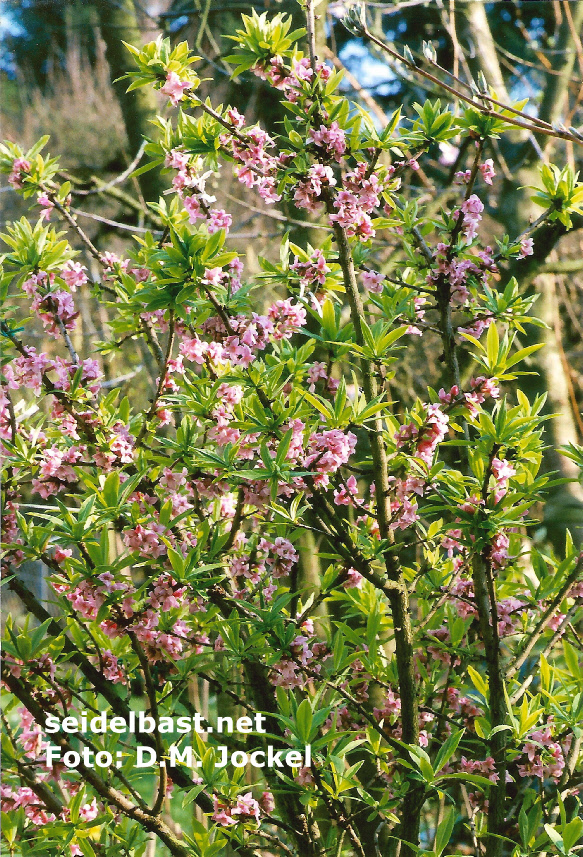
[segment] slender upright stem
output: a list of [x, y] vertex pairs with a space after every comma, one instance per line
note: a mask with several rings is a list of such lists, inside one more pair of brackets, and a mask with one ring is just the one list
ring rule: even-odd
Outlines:
[[[401, 699], [402, 738], [405, 742], [416, 745], [419, 741], [419, 719], [417, 690], [414, 671], [413, 640], [407, 588], [403, 585], [402, 589], [392, 590], [387, 594], [393, 619], [398, 679]], [[394, 535], [390, 527], [390, 505], [388, 464], [381, 417], [376, 416], [369, 431], [369, 436], [374, 467], [378, 525], [381, 538], [391, 544], [394, 540]], [[346, 232], [338, 223], [334, 223], [334, 231], [338, 248], [338, 254], [351, 313], [357, 344], [364, 345], [363, 327], [364, 309], [357, 285], [354, 264]], [[408, 797], [403, 804], [399, 834], [401, 838], [416, 845], [418, 841], [421, 803]], [[363, 389], [368, 402], [379, 394], [374, 365], [365, 358], [361, 362], [363, 381]], [[387, 575], [390, 581], [402, 582], [402, 576], [398, 561], [392, 551], [385, 551], [384, 558]], [[405, 846], [403, 852], [404, 857], [413, 852]]]

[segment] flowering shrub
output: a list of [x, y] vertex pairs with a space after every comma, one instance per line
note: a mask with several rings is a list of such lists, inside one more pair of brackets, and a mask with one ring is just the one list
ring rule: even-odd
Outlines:
[[[583, 698], [577, 652], [565, 633], [581, 615], [583, 558], [568, 540], [563, 559], [528, 545], [529, 514], [549, 478], [540, 474], [542, 400], [529, 402], [516, 383], [519, 363], [534, 349], [517, 346], [532, 303], [504, 273], [506, 263], [533, 253], [538, 225], [579, 212], [583, 189], [569, 169], [544, 168], [541, 221], [525, 234], [488, 239], [481, 196], [496, 175], [487, 144], [508, 127], [474, 106], [456, 116], [437, 102], [418, 107], [414, 120], [395, 115], [383, 131], [337, 93], [341, 76], [314, 56], [302, 56], [286, 17], [245, 16], [230, 62], [263, 78], [283, 100], [288, 114], [279, 136], [271, 137], [236, 110], [198, 99], [194, 57], [162, 40], [131, 51], [137, 65], [129, 87], [155, 86], [180, 110], [174, 120], [158, 119], [159, 142], [148, 142], [149, 165], [169, 175], [171, 194], [151, 206], [165, 226], [160, 236], [146, 232], [126, 259], [95, 248], [70, 212], [70, 185], [57, 183], [58, 163], [41, 155], [46, 139], [26, 153], [10, 142], [2, 147], [0, 165], [13, 188], [42, 207], [37, 221], [8, 225], [1, 287], [6, 300], [1, 426], [4, 474], [4, 564], [6, 584], [36, 621], [6, 622], [3, 823], [7, 853], [66, 855], [143, 854], [152, 834], [171, 855], [261, 854], [336, 855], [468, 853], [574, 854], [583, 826], [577, 815]], [[268, 205], [285, 199], [329, 226], [319, 247], [282, 242], [278, 264], [264, 259], [260, 277], [245, 277], [245, 260], [227, 247], [232, 216], [215, 204], [209, 181], [227, 169]], [[439, 213], [428, 215], [401, 185], [433, 146], [469, 135], [468, 162]], [[103, 385], [107, 356], [141, 339], [151, 351], [159, 372], [147, 404]], [[407, 411], [390, 394], [403, 349], [426, 349], [428, 341], [442, 350], [442, 373]], [[88, 288], [109, 308], [111, 339], [100, 346], [102, 357], [80, 358], [74, 346], [77, 289]], [[18, 572], [24, 560], [40, 560], [50, 572], [52, 615], [27, 587]], [[321, 573], [317, 592], [303, 587], [298, 570], [303, 532], [316, 537]], [[23, 298], [55, 345], [46, 353], [31, 345]], [[94, 282], [56, 222], [101, 266]], [[235, 734], [216, 734], [225, 704], [243, 724]], [[400, 251], [388, 261], [382, 254], [384, 234], [400, 235]], [[139, 746], [154, 755], [156, 774], [135, 764]], [[272, 756], [273, 766], [248, 768], [255, 748]], [[286, 294], [265, 307], [260, 296], [266, 283]], [[195, 729], [172, 735], [170, 719], [191, 718]], [[204, 681], [218, 707], [203, 710], [198, 691]], [[224, 744], [235, 765], [219, 763]], [[101, 713], [111, 719], [111, 730], [98, 728]], [[120, 739], [111, 717], [128, 724]], [[90, 731], [73, 726], [97, 717]]]

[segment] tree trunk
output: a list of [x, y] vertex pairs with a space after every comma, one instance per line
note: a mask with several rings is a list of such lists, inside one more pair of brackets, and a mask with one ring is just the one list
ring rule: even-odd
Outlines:
[[[99, 18], [101, 34], [106, 46], [106, 55], [109, 66], [112, 83], [125, 74], [132, 65], [131, 56], [122, 43], [124, 41], [132, 45], [141, 46], [143, 41], [133, 0], [94, 0]], [[157, 97], [151, 87], [146, 87], [126, 93], [127, 81], [118, 81], [114, 86], [121, 108], [132, 157], [136, 155], [144, 137], [152, 137], [154, 129], [150, 122], [158, 111]], [[157, 201], [165, 186], [158, 169], [142, 174], [138, 179], [141, 192], [146, 201]]]

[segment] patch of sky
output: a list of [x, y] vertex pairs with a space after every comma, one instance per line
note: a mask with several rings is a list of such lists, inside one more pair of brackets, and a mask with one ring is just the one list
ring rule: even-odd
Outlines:
[[13, 56], [8, 50], [6, 44], [6, 38], [9, 36], [21, 38], [24, 34], [24, 29], [21, 27], [5, 12], [0, 11], [0, 70], [12, 76], [16, 70]]
[[167, 28], [169, 32], [173, 33], [179, 30], [183, 27], [187, 25], [190, 19], [188, 15], [182, 15], [168, 21]]
[[387, 64], [375, 58], [361, 42], [351, 39], [342, 49], [340, 53], [340, 59], [347, 68], [358, 80], [363, 87], [381, 96], [388, 96], [398, 88], [399, 84], [396, 76]]
[[509, 88], [509, 94], [511, 103], [515, 103], [529, 97], [529, 100], [525, 106], [521, 108], [523, 112], [530, 116], [537, 117], [539, 112], [539, 105], [533, 100], [532, 95], [533, 90], [531, 86], [526, 85], [524, 81], [520, 79], [514, 79]]
[[530, 23], [529, 32], [530, 36], [535, 40], [537, 40], [544, 36], [545, 32], [545, 22], [543, 18], [537, 18], [532, 19]]

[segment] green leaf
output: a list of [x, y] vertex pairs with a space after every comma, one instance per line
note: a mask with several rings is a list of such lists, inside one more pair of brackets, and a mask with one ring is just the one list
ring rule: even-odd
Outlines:
[[312, 721], [313, 717], [312, 710], [309, 700], [306, 699], [302, 701], [297, 710], [295, 718], [296, 724], [296, 733], [301, 742], [305, 744], [309, 743], [312, 726]]
[[573, 846], [580, 843], [583, 836], [583, 819], [576, 817], [571, 820], [567, 825], [562, 827], [562, 835], [565, 851], [569, 852]]
[[462, 729], [449, 736], [439, 750], [434, 762], [435, 771], [438, 772], [445, 766], [456, 751], [466, 729]]
[[564, 853], [563, 840], [561, 836], [554, 827], [549, 824], [544, 824], [544, 829], [552, 843], [562, 852]]
[[486, 352], [490, 369], [496, 366], [498, 360], [499, 346], [499, 336], [495, 323], [491, 323], [489, 326], [486, 342]]
[[570, 675], [575, 678], [581, 675], [581, 668], [578, 655], [575, 649], [567, 640], [563, 640], [563, 651]]
[[469, 782], [482, 787], [490, 787], [494, 784], [489, 779], [478, 775], [466, 773], [445, 774], [438, 778], [438, 781], [460, 780]]
[[439, 857], [445, 849], [449, 843], [457, 815], [456, 809], [451, 805], [446, 812], [436, 832], [434, 849], [437, 856]]
[[108, 475], [105, 481], [102, 492], [105, 502], [108, 507], [113, 507], [117, 506], [118, 500], [120, 481], [118, 471], [114, 471]]
[[468, 673], [471, 679], [474, 686], [478, 691], [484, 698], [486, 701], [488, 698], [488, 684], [476, 669], [470, 665], [468, 667]]

